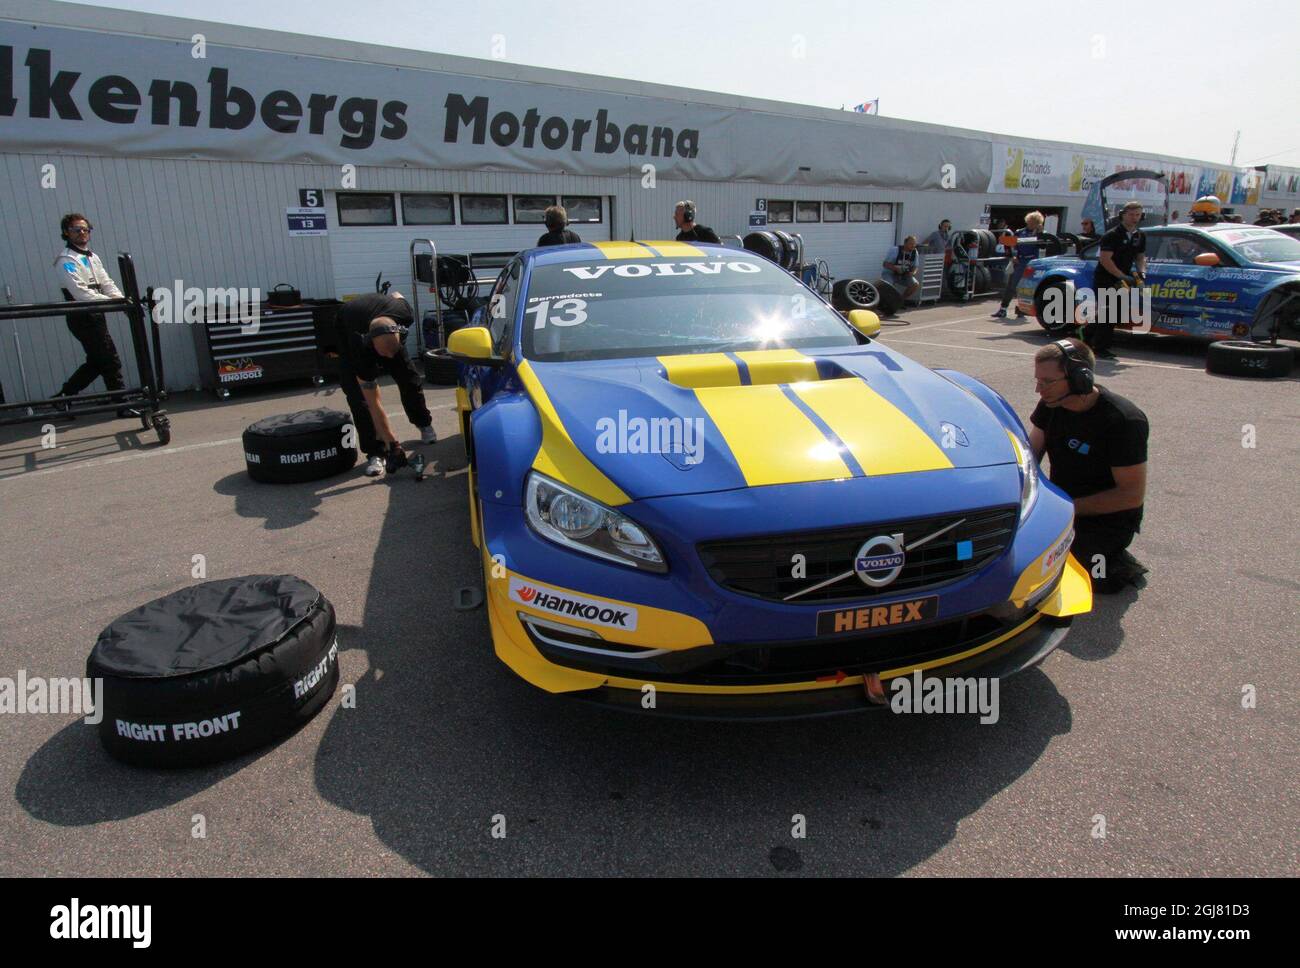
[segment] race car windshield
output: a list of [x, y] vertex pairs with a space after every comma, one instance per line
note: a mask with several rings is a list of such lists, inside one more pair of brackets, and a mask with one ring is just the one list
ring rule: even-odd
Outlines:
[[628, 259], [534, 268], [524, 302], [523, 349], [525, 357], [543, 362], [785, 348], [852, 346], [858, 342], [848, 324], [785, 271], [767, 261], [738, 253], [736, 257]]
[[1267, 263], [1300, 262], [1300, 241], [1282, 234], [1270, 231], [1265, 233], [1254, 234], [1240, 241], [1234, 241], [1230, 243], [1234, 251], [1250, 262]]

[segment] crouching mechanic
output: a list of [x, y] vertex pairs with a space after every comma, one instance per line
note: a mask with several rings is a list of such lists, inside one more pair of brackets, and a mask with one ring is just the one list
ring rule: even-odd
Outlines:
[[1074, 499], [1075, 536], [1071, 551], [1092, 577], [1094, 592], [1116, 593], [1128, 585], [1144, 587], [1146, 569], [1126, 550], [1141, 526], [1147, 473], [1148, 420], [1143, 412], [1128, 400], [1094, 383], [1095, 356], [1087, 346], [1077, 339], [1062, 339], [1040, 349], [1035, 355], [1035, 384], [1040, 400], [1031, 417], [1030, 442], [1037, 460], [1046, 453], [1050, 460], [1050, 480]]
[[421, 443], [430, 444], [436, 441], [431, 415], [424, 398], [419, 375], [403, 348], [402, 338], [413, 321], [413, 311], [400, 294], [371, 293], [349, 300], [338, 312], [340, 383], [349, 405], [358, 436], [359, 445], [369, 459], [364, 473], [375, 478], [384, 474], [386, 457], [400, 458], [404, 455], [384, 410], [377, 380], [381, 370], [391, 376], [397, 385], [406, 417], [421, 431]]

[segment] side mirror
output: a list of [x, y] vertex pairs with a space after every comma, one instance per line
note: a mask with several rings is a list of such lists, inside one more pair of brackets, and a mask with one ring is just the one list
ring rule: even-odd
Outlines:
[[486, 326], [471, 326], [455, 330], [448, 339], [447, 351], [449, 355], [458, 361], [472, 365], [499, 366], [504, 362], [501, 358], [494, 356], [490, 331]]
[[879, 333], [881, 326], [879, 317], [875, 312], [868, 310], [851, 310], [847, 317], [850, 324], [865, 336], [872, 337]]
[[1197, 254], [1194, 258], [1194, 263], [1199, 266], [1206, 267], [1215, 267], [1221, 264], [1220, 256], [1217, 253], [1209, 252]]

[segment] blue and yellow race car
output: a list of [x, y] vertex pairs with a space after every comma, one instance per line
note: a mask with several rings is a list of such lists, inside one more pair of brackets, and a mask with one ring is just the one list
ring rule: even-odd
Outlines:
[[520, 676], [540, 689], [632, 708], [695, 716], [764, 718], [852, 711], [886, 703], [889, 682], [899, 676], [1003, 677], [1038, 663], [1063, 640], [1071, 616], [1091, 609], [1089, 576], [1071, 556], [1072, 502], [1039, 475], [1020, 421], [1002, 397], [968, 375], [927, 369], [872, 339], [881, 324], [869, 310], [842, 317], [792, 275], [746, 250], [671, 242], [609, 242], [526, 250], [510, 261], [495, 283], [486, 324], [454, 331], [447, 349], [462, 365], [457, 401], [467, 455], [472, 539], [481, 556], [488, 618], [496, 655]]
[[[1141, 229], [1147, 237], [1147, 285], [1150, 291], [1149, 318], [1121, 329], [1215, 340], [1241, 340], [1300, 339], [1300, 242], [1272, 228], [1229, 223], [1211, 223], [1207, 225], [1177, 224]], [[1084, 321], [1085, 300], [1079, 294], [1092, 288], [1100, 244], [1095, 241], [1077, 254], [1047, 257], [1031, 261], [1016, 291], [1020, 311], [1034, 315], [1045, 329], [1056, 335]], [[1054, 312], [1048, 310], [1053, 304], [1068, 309]]]

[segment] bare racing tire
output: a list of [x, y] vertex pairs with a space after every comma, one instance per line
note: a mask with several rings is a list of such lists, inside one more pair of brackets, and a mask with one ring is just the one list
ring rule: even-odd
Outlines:
[[290, 575], [253, 575], [192, 585], [126, 613], [103, 630], [87, 661], [87, 678], [101, 681], [98, 729], [102, 745], [112, 757], [134, 765], [171, 768], [206, 764], [239, 755], [292, 733], [319, 712], [335, 691], [339, 677], [335, 613], [331, 603], [309, 583]]
[[879, 295], [879, 300], [876, 308], [882, 315], [893, 316], [903, 305], [904, 299], [903, 294], [891, 281], [881, 278], [874, 283]]
[[756, 253], [778, 265], [782, 265], [782, 261], [784, 254], [784, 245], [776, 234], [770, 231], [750, 232], [743, 239], [743, 245], [746, 250]]
[[459, 363], [444, 349], [438, 348], [424, 351], [424, 368], [426, 383], [437, 386], [456, 386], [459, 381]]
[[267, 483], [298, 483], [326, 478], [345, 472], [356, 464], [357, 453], [350, 413], [325, 409], [315, 409], [265, 418], [250, 425], [243, 433], [243, 444], [248, 474], [256, 481]]
[[772, 234], [776, 236], [781, 243], [782, 251], [780, 265], [789, 271], [793, 271], [797, 268], [799, 255], [798, 241], [789, 233], [782, 230], [772, 230]]
[[1284, 377], [1289, 375], [1294, 365], [1294, 352], [1290, 347], [1269, 345], [1243, 341], [1226, 340], [1211, 343], [1207, 349], [1206, 360], [1206, 371], [1213, 374], [1253, 377]]
[[879, 305], [881, 297], [878, 288], [870, 282], [860, 279], [843, 279], [833, 283], [831, 301], [833, 308], [842, 312], [860, 309], [875, 309]]

